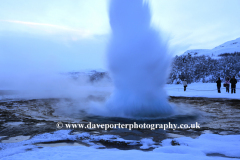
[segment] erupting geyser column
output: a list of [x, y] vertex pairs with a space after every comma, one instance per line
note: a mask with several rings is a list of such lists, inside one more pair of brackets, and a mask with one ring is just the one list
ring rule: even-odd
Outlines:
[[168, 53], [167, 44], [159, 37], [159, 33], [150, 27], [151, 16], [149, 6], [141, 0], [112, 0], [110, 3], [110, 7], [109, 14], [112, 33], [108, 50], [108, 62], [109, 70], [115, 86], [114, 92], [108, 101], [107, 106], [111, 112], [116, 114], [116, 116], [147, 117], [157, 117], [171, 114], [173, 110], [167, 100], [167, 96], [163, 88], [166, 82], [170, 59]]

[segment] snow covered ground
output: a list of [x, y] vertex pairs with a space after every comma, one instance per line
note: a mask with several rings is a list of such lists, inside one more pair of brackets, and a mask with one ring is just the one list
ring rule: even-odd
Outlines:
[[[217, 98], [223, 98], [236, 99], [240, 99], [240, 81], [237, 85], [236, 93], [235, 94], [231, 94], [231, 88], [229, 89], [230, 93], [226, 93], [226, 88], [222, 85], [221, 89], [221, 93], [217, 93], [217, 88], [216, 83], [203, 83], [199, 82], [201, 83], [196, 83], [188, 84], [187, 90], [184, 92], [182, 84], [167, 84], [165, 85], [165, 89], [167, 93], [168, 96], [173, 96], [192, 97], [198, 97]], [[94, 94], [98, 93], [99, 94], [103, 93], [105, 94], [109, 94], [113, 91], [113, 87], [110, 83], [109, 85], [98, 87], [93, 87], [95, 86], [90, 87], [90, 89], [86, 87], [87, 88], [80, 87], [75, 89], [80, 91], [77, 92], [77, 93], [81, 91], [86, 92], [89, 94], [94, 93]], [[11, 99], [17, 98], [21, 98], [21, 95], [7, 94], [8, 95], [0, 94], [0, 100], [8, 98]], [[47, 98], [46, 96], [42, 97], [37, 94], [36, 93], [37, 97], [32, 96], [31, 98]], [[58, 94], [48, 98], [58, 98], [58, 95], [61, 99], [62, 97], [61, 93], [60, 96]], [[25, 94], [23, 98], [26, 98]], [[52, 92], [56, 93], [53, 91], [52, 91]]]
[[[168, 139], [164, 140], [160, 143], [153, 142], [151, 138], [147, 139], [143, 139], [139, 141], [133, 141], [125, 140], [113, 135], [106, 135], [98, 136], [90, 135], [87, 133], [81, 133], [74, 135], [70, 135], [70, 130], [60, 130], [51, 134], [47, 133], [35, 136], [31, 139], [15, 143], [0, 143], [1, 150], [0, 151], [0, 160], [14, 160], [37, 159], [72, 159], [70, 160], [79, 159], [127, 159], [176, 159], [181, 160], [192, 159], [199, 160], [224, 159], [222, 160], [229, 159], [235, 157], [240, 158], [240, 154], [239, 150], [240, 144], [240, 135], [224, 135], [208, 134], [204, 134], [200, 136], [195, 139], [187, 137], [174, 138], [174, 141], [176, 145], [172, 145], [172, 139]], [[98, 145], [91, 142], [97, 140], [123, 141], [132, 145], [136, 143], [140, 143], [142, 145], [142, 149], [154, 148], [153, 151], [129, 150], [107, 149], [97, 149], [105, 146]], [[89, 144], [89, 147], [85, 146], [69, 146], [47, 147], [40, 147], [34, 144], [36, 143], [45, 142], [56, 140], [77, 140], [80, 139]], [[206, 156], [213, 154], [217, 155], [219, 156]]]
[[170, 96], [174, 96], [193, 97], [198, 97], [217, 98], [223, 98], [236, 99], [240, 99], [240, 87], [238, 87], [238, 85], [240, 86], [240, 84], [237, 84], [236, 94], [231, 94], [231, 88], [229, 89], [230, 91], [229, 93], [226, 92], [226, 88], [225, 88], [222, 83], [221, 92], [222, 93], [218, 93], [217, 91], [217, 87], [216, 83], [191, 83], [193, 84], [188, 84], [188, 86], [185, 92], [182, 84], [167, 84], [165, 87], [165, 89], [168, 95]]
[[[0, 160], [7, 160], [40, 159], [72, 159], [70, 160], [79, 159], [134, 159], [167, 159], [188, 160], [192, 159], [199, 160], [224, 159], [240, 158], [240, 135], [227, 135], [207, 134], [203, 134], [196, 138], [182, 137], [171, 139], [166, 139], [161, 142], [154, 142], [151, 137], [138, 140], [125, 140], [115, 135], [91, 135], [88, 133], [82, 133], [71, 135], [69, 130], [60, 130], [53, 133], [46, 133], [34, 136], [33, 138], [28, 137], [19, 142], [7, 143], [4, 142], [0, 143]], [[188, 85], [186, 93], [183, 91], [183, 87], [180, 83], [179, 85], [171, 84], [165, 86], [165, 90], [169, 96], [197, 97], [218, 98], [223, 98], [240, 99], [240, 88], [236, 90], [236, 94], [226, 93], [225, 88], [222, 86], [222, 93], [217, 93], [217, 88], [215, 83], [194, 83]], [[92, 142], [103, 140], [127, 143], [129, 145], [141, 145], [140, 150], [120, 150], [115, 148], [110, 149], [100, 144], [94, 143]], [[35, 143], [59, 141], [61, 140], [68, 140], [76, 142], [82, 142], [88, 145], [72, 145], [52, 147], [45, 145], [37, 144]], [[146, 149], [152, 148], [154, 149], [150, 151]], [[174, 144], [178, 145], [173, 145], [172, 140], [174, 140]]]

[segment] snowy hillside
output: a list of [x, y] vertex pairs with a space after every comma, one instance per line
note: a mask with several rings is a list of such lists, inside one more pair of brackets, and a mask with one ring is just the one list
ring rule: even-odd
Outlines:
[[182, 79], [187, 79], [188, 83], [199, 82], [207, 83], [211, 82], [212, 83], [216, 82], [217, 78], [220, 77], [223, 81], [227, 77], [235, 76], [238, 81], [240, 80], [240, 37], [235, 40], [229, 41], [222, 44], [212, 49], [203, 49], [189, 50], [185, 52], [179, 56], [175, 56], [172, 63], [172, 70], [171, 70], [168, 83], [181, 83]]
[[237, 39], [226, 42], [212, 49], [198, 49], [188, 50], [181, 55], [186, 55], [191, 54], [191, 56], [203, 56], [201, 55], [209, 56], [213, 58], [217, 58], [220, 54], [229, 53], [240, 52], [240, 38], [237, 38]]

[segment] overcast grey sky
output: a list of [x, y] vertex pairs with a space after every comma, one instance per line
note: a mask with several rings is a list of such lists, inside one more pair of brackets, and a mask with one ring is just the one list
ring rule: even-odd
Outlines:
[[[43, 71], [47, 70], [62, 71], [69, 71], [85, 69], [106, 68], [105, 55], [109, 37], [111, 33], [108, 17], [108, 0], [13, 0], [0, 0], [0, 63], [1, 73], [5, 72], [28, 71]], [[152, 23], [155, 28], [160, 30], [170, 37], [169, 43], [172, 51], [176, 54], [180, 54], [189, 49], [210, 49], [224, 42], [240, 37], [240, 22], [239, 18], [240, 12], [240, 0], [150, 0], [150, 6], [152, 10]]]

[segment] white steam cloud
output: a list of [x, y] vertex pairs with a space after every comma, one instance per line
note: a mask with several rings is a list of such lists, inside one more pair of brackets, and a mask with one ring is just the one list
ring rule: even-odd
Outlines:
[[141, 0], [112, 0], [110, 3], [109, 15], [112, 32], [112, 36], [110, 42], [108, 52], [108, 62], [109, 70], [115, 86], [115, 90], [110, 98], [107, 102], [108, 109], [113, 113], [118, 116], [147, 117], [156, 117], [168, 115], [172, 113], [173, 109], [167, 100], [167, 96], [163, 88], [166, 82], [171, 56], [170, 58], [167, 43], [159, 35], [159, 33], [150, 26], [151, 20], [151, 16], [149, 6]]

